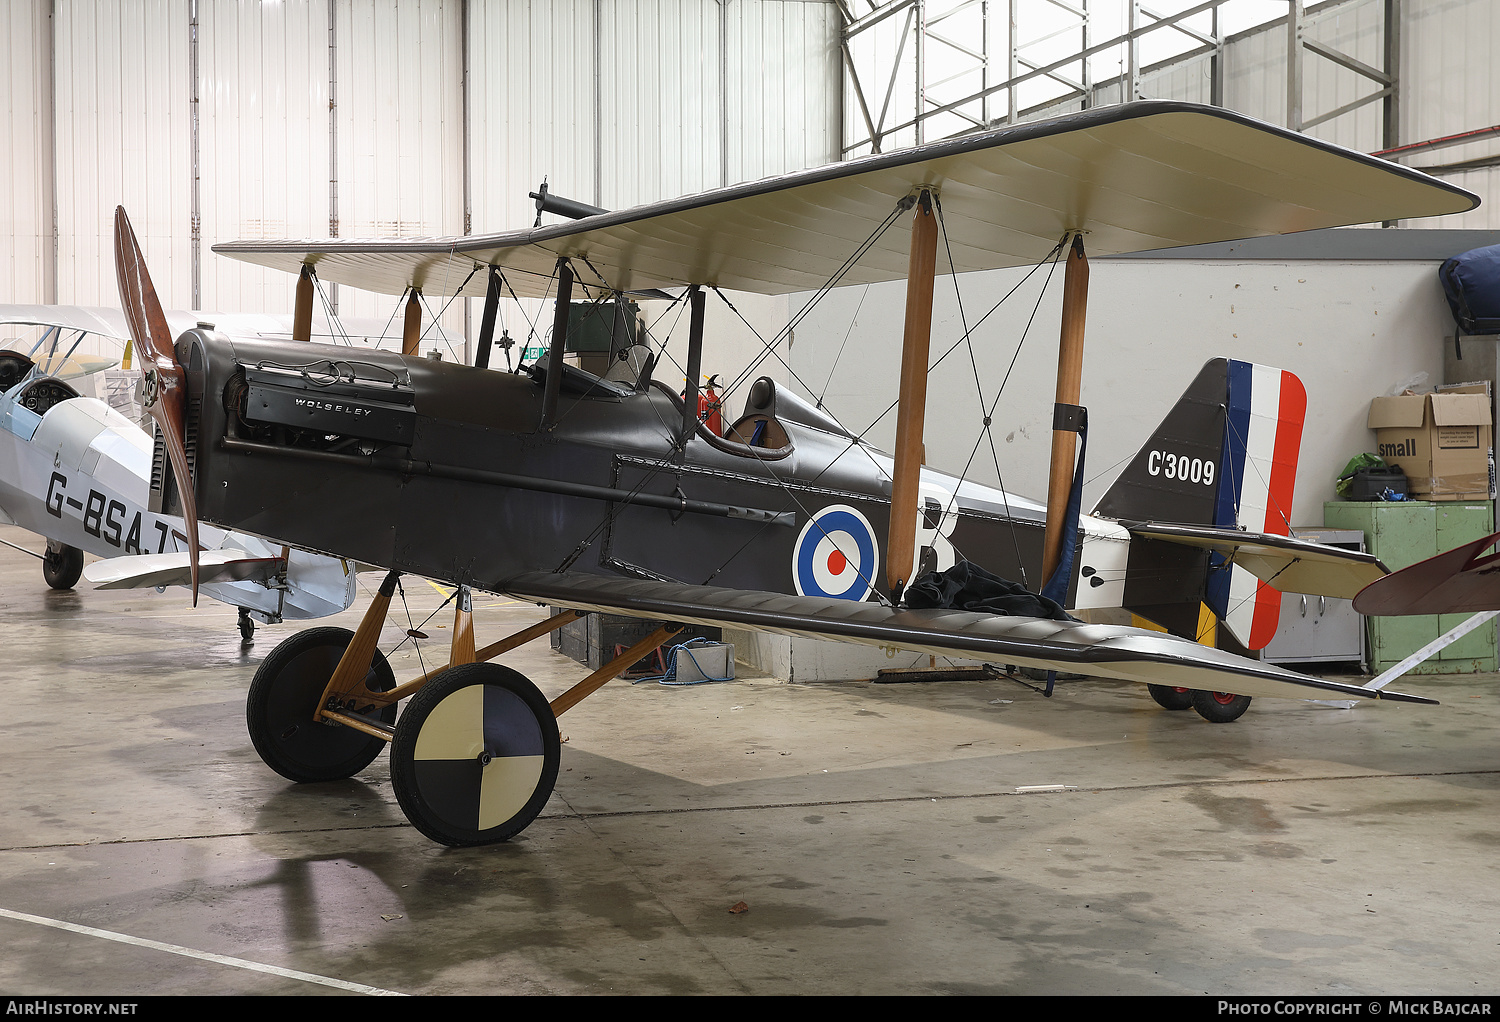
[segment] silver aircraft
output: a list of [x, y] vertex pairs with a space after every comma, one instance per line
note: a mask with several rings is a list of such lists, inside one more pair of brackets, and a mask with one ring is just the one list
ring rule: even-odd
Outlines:
[[[71, 589], [83, 575], [103, 588], [139, 588], [183, 584], [189, 582], [189, 553], [184, 518], [153, 508], [149, 493], [154, 437], [107, 402], [87, 395], [87, 377], [49, 375], [42, 370], [78, 362], [54, 348], [52, 355], [39, 355], [39, 363], [18, 350], [0, 351], [0, 522], [17, 525], [47, 539], [42, 561], [44, 580], [54, 589]], [[357, 589], [353, 562], [295, 549], [259, 537], [204, 526], [200, 537], [206, 596], [239, 608], [241, 636], [249, 642], [256, 624], [320, 618], [348, 608]], [[129, 337], [120, 310], [35, 306], [0, 306], [0, 322]], [[106, 559], [84, 567], [85, 551]]]

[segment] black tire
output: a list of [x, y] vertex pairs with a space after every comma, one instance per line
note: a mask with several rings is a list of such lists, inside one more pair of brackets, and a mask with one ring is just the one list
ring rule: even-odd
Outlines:
[[84, 561], [84, 555], [81, 549], [49, 541], [43, 559], [43, 573], [44, 579], [49, 587], [56, 590], [68, 590], [73, 588], [81, 577]]
[[[348, 629], [321, 626], [299, 632], [280, 643], [262, 663], [250, 685], [246, 707], [247, 726], [254, 747], [267, 766], [294, 782], [314, 782], [348, 778], [370, 764], [387, 743], [383, 740], [337, 724], [313, 722], [312, 717], [325, 688], [354, 634]], [[395, 687], [394, 675], [383, 654], [376, 650], [366, 685], [373, 691], [387, 691]], [[373, 713], [369, 708], [356, 708], [391, 725], [397, 717], [394, 703]]]
[[256, 626], [256, 622], [245, 609], [241, 608], [239, 612], [238, 623], [238, 628], [243, 645], [253, 645]]
[[455, 667], [425, 685], [411, 700], [396, 727], [390, 758], [392, 785], [404, 814], [417, 830], [440, 844], [457, 847], [499, 843], [521, 832], [543, 810], [555, 784], [560, 758], [560, 743], [556, 720], [546, 699], [527, 678], [508, 668], [486, 662]]
[[1191, 695], [1193, 708], [1205, 719], [1214, 723], [1227, 723], [1237, 720], [1246, 710], [1250, 704], [1251, 697], [1222, 692], [1215, 692], [1204, 690], [1192, 690]]
[[1192, 696], [1189, 690], [1168, 686], [1148, 684], [1148, 691], [1152, 698], [1163, 708], [1170, 711], [1180, 711], [1192, 708], [1193, 704]]

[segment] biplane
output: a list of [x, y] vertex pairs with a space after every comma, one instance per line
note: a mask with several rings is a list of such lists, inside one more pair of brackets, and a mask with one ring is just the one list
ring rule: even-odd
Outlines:
[[[120, 310], [54, 306], [0, 306], [0, 323], [46, 327], [47, 331], [31, 353], [0, 349], [0, 516], [46, 539], [42, 576], [52, 589], [72, 589], [83, 575], [103, 588], [141, 588], [180, 584], [191, 579], [185, 527], [182, 517], [154, 512], [147, 505], [154, 438], [108, 402], [83, 394], [67, 369], [96, 370], [115, 362], [76, 354], [77, 342], [88, 333], [124, 339], [130, 337]], [[202, 538], [208, 549], [200, 554], [204, 595], [238, 608], [240, 636], [249, 643], [257, 624], [324, 617], [351, 605], [356, 589], [353, 565], [340, 559], [289, 548], [258, 536], [205, 528]], [[266, 317], [236, 317], [226, 326], [259, 329], [275, 325]], [[175, 312], [170, 320], [183, 330], [202, 320], [202, 316]], [[63, 352], [56, 341], [72, 333], [73, 346]], [[84, 567], [85, 551], [106, 558]], [[50, 338], [54, 342], [47, 353], [39, 349]]]
[[[1229, 722], [1256, 696], [1433, 701], [1306, 676], [1192, 641], [1200, 605], [1211, 605], [1252, 642], [1264, 631], [1263, 585], [1349, 597], [1384, 571], [1375, 560], [1288, 538], [1290, 483], [1305, 393], [1291, 374], [1231, 360], [1211, 361], [1091, 516], [1077, 508], [1076, 446], [1085, 414], [1078, 404], [1089, 252], [1109, 254], [1460, 211], [1478, 204], [1473, 194], [1403, 168], [1219, 109], [1148, 101], [1014, 126], [622, 211], [579, 210], [580, 220], [497, 234], [423, 240], [224, 243], [215, 252], [298, 274], [298, 319], [322, 280], [398, 295], [439, 294], [486, 298], [479, 350], [487, 349], [500, 296], [553, 298], [555, 315], [549, 352], [514, 373], [442, 363], [393, 352], [236, 340], [202, 327], [172, 341], [123, 209], [116, 220], [120, 288], [139, 349], [150, 356], [147, 396], [160, 433], [152, 500], [195, 521], [266, 535], [389, 569], [358, 630], [316, 629], [289, 638], [263, 663], [250, 688], [246, 720], [266, 764], [296, 782], [346, 777], [368, 765], [388, 742], [393, 790], [414, 827], [445, 845], [483, 844], [516, 835], [543, 809], [556, 779], [560, 747], [556, 720], [683, 623], [827, 638], [1147, 684], [1160, 703]], [[1051, 483], [1046, 501], [1030, 501], [923, 467], [921, 439], [940, 233], [945, 274], [1036, 263], [1060, 247], [1066, 259]], [[718, 437], [695, 416], [707, 291], [720, 288], [776, 294], [904, 278], [907, 292], [895, 451], [888, 455], [767, 376], [750, 384], [741, 415]], [[689, 307], [686, 393], [652, 379], [651, 359], [625, 358], [600, 377], [565, 363], [563, 343], [576, 296], [668, 295]], [[658, 619], [669, 624], [550, 703], [525, 677], [490, 660], [589, 611]], [[1082, 622], [1062, 612], [1027, 617], [911, 603], [918, 576], [964, 559], [1002, 578], [1038, 578], [1055, 607], [1128, 606], [1170, 632]], [[459, 586], [450, 662], [399, 685], [375, 642], [401, 572]], [[471, 587], [564, 610], [476, 652], [466, 607]]]

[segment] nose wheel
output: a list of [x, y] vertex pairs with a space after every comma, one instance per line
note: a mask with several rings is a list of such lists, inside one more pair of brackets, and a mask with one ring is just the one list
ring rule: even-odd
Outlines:
[[556, 781], [560, 757], [560, 736], [550, 704], [532, 683], [514, 670], [493, 663], [475, 663], [452, 668], [430, 681], [414, 695], [396, 725], [390, 755], [392, 785], [402, 810], [414, 827], [436, 842], [455, 847], [502, 842], [523, 830], [544, 808]]

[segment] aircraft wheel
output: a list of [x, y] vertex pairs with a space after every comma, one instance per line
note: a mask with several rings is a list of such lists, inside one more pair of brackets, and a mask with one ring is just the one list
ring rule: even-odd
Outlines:
[[404, 813], [415, 828], [438, 843], [456, 847], [503, 842], [523, 830], [542, 811], [555, 785], [560, 759], [560, 741], [556, 721], [547, 701], [530, 681], [515, 671], [497, 664], [475, 663], [449, 669], [414, 694], [397, 725], [390, 755], [392, 786]]
[[1247, 710], [1252, 697], [1236, 695], [1231, 693], [1202, 690], [1191, 690], [1192, 707], [1205, 719], [1214, 723], [1228, 723], [1237, 719]]
[[84, 561], [84, 555], [81, 549], [48, 541], [43, 560], [43, 575], [48, 586], [57, 590], [65, 590], [72, 589], [81, 577]]
[[1191, 708], [1193, 704], [1190, 690], [1169, 686], [1147, 684], [1148, 691], [1152, 698], [1163, 708], [1170, 711], [1179, 711]]
[[[377, 757], [386, 741], [334, 723], [316, 723], [311, 719], [325, 688], [354, 634], [348, 629], [321, 626], [299, 632], [280, 643], [262, 663], [250, 685], [246, 711], [249, 734], [258, 754], [269, 767], [294, 782], [313, 782], [348, 778], [361, 770]], [[376, 649], [367, 686], [374, 691], [387, 691], [396, 686], [393, 673], [384, 656]], [[396, 721], [396, 705], [389, 705], [372, 715], [388, 724]]]

